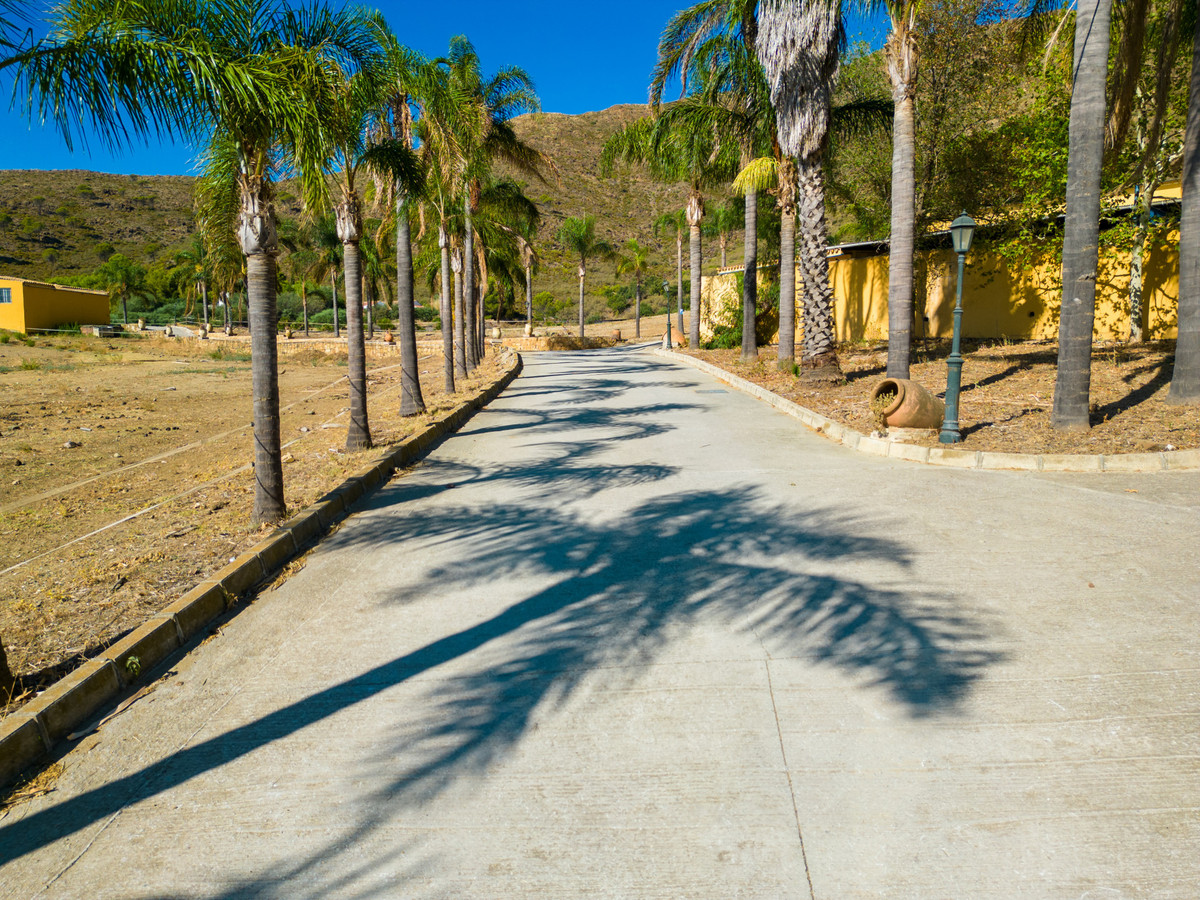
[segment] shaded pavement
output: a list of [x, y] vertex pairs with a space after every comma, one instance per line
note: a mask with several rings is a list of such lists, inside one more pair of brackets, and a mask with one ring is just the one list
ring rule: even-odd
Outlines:
[[1199, 474], [1073, 476], [944, 470], [856, 455], [699, 373], [633, 350], [532, 355], [514, 386], [414, 471], [378, 492], [286, 582], [262, 596], [174, 669], [156, 690], [69, 753], [58, 791], [0, 818], [0, 897], [238, 898], [401, 897], [1192, 897], [1200, 895], [1200, 619]]

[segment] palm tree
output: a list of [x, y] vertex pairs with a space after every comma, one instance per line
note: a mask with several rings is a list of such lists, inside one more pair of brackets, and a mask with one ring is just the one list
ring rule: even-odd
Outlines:
[[253, 0], [172, 0], [81, 0], [61, 7], [49, 35], [25, 57], [18, 72], [28, 110], [36, 119], [54, 118], [68, 141], [86, 125], [112, 146], [129, 136], [164, 132], [207, 135], [209, 173], [233, 188], [222, 191], [231, 226], [246, 258], [252, 341], [256, 489], [254, 522], [279, 522], [285, 514], [280, 446], [275, 309], [277, 239], [271, 174], [284, 153], [298, 173], [306, 196], [317, 197], [323, 185], [319, 127], [329, 113], [323, 75], [332, 62], [349, 72], [374, 52], [367, 15], [357, 10], [338, 11], [317, 2], [301, 11]]
[[454, 147], [451, 162], [455, 177], [454, 186], [463, 210], [463, 254], [464, 332], [471, 337], [466, 346], [467, 370], [475, 369], [481, 350], [482, 292], [478, 291], [474, 227], [474, 216], [478, 213], [482, 187], [496, 161], [503, 161], [517, 171], [541, 178], [545, 160], [542, 155], [519, 139], [509, 121], [518, 114], [540, 111], [540, 106], [532, 80], [523, 69], [509, 66], [485, 78], [475, 48], [463, 35], [452, 38], [447, 58], [438, 61], [445, 71], [449, 93], [456, 99], [454, 114], [440, 124], [449, 132], [443, 144]]
[[1178, 306], [1178, 333], [1175, 359], [1167, 401], [1180, 404], [1200, 402], [1200, 17], [1197, 17], [1194, 35], [1189, 101], [1185, 134], [1185, 149], [1182, 176], [1183, 203], [1180, 226], [1180, 284]]
[[539, 258], [534, 248], [532, 241], [536, 234], [537, 224], [533, 224], [526, 227], [518, 228], [516, 234], [522, 267], [524, 272], [526, 304], [526, 332], [532, 334], [533, 314], [532, 310], [533, 294], [533, 273], [539, 262]]
[[701, 247], [701, 227], [705, 212], [703, 191], [731, 178], [736, 172], [737, 151], [721, 140], [702, 115], [675, 113], [676, 107], [655, 117], [642, 117], [609, 138], [601, 151], [600, 173], [607, 177], [618, 159], [646, 167], [654, 180], [665, 182], [686, 181], [689, 185], [689, 196], [684, 210], [689, 232], [691, 290], [689, 330], [691, 347], [698, 346], [702, 268]]
[[623, 252], [618, 256], [617, 269], [618, 274], [632, 274], [635, 281], [635, 337], [640, 339], [640, 323], [642, 292], [642, 283], [648, 272], [648, 260], [650, 248], [643, 246], [635, 239], [630, 238], [626, 243]]
[[[740, 168], [773, 143], [774, 119], [762, 69], [754, 54], [757, 31], [757, 3], [750, 0], [707, 0], [676, 14], [663, 32], [658, 49], [658, 61], [650, 88], [651, 104], [660, 104], [667, 81], [678, 75], [684, 95], [690, 90], [702, 118], [710, 119], [714, 132], [731, 136], [740, 150]], [[757, 357], [756, 333], [758, 248], [758, 187], [745, 185], [742, 213], [744, 230], [742, 357], [746, 359]], [[725, 229], [719, 225], [717, 230], [721, 243], [722, 267], [726, 265]], [[676, 114], [689, 115], [680, 106]]]
[[146, 283], [146, 272], [144, 268], [134, 263], [122, 254], [117, 253], [108, 259], [97, 272], [104, 278], [105, 289], [108, 293], [111, 301], [119, 301], [121, 305], [123, 323], [128, 325], [128, 300], [136, 298], [150, 298], [156, 296]]
[[193, 299], [198, 295], [201, 300], [201, 321], [207, 326], [209, 322], [208, 287], [210, 276], [206, 250], [203, 239], [199, 234], [194, 234], [190, 246], [176, 253], [174, 259], [176, 266], [184, 268], [189, 287], [189, 299]]
[[585, 282], [587, 263], [590, 258], [597, 257], [608, 259], [613, 257], [615, 251], [611, 244], [596, 237], [594, 216], [588, 215], [581, 217], [568, 217], [561, 226], [558, 233], [558, 240], [571, 252], [575, 253], [579, 258], [578, 274], [579, 280], [579, 338], [585, 337], [585, 317], [584, 304]]
[[1112, 0], [1079, 0], [1077, 5], [1068, 158], [1068, 173], [1063, 245], [1062, 287], [1063, 293], [1060, 316], [1058, 362], [1051, 422], [1056, 429], [1076, 431], [1090, 429], [1089, 408], [1091, 347], [1093, 337], [1100, 209], [1100, 185], [1103, 160], [1108, 54]]
[[[347, 452], [371, 447], [366, 392], [365, 347], [363, 321], [363, 262], [360, 247], [363, 237], [362, 201], [358, 187], [358, 176], [366, 169], [387, 173], [389, 180], [403, 183], [408, 191], [419, 190], [423, 180], [419, 165], [410, 146], [401, 141], [382, 139], [372, 127], [372, 120], [386, 103], [385, 93], [390, 87], [391, 72], [381, 57], [370, 66], [348, 75], [331, 71], [329, 88], [333, 95], [332, 114], [324, 121], [328, 142], [326, 147], [332, 178], [339, 184], [340, 198], [333, 208], [337, 239], [340, 243], [345, 275], [345, 293], [347, 316], [348, 380], [350, 387], [350, 420], [346, 443]], [[380, 18], [373, 23], [381, 46], [387, 41], [386, 27]]]
[[796, 160], [797, 166], [800, 260], [803, 277], [805, 322], [801, 367], [808, 378], [837, 379], [842, 376], [836, 353], [833, 317], [833, 298], [825, 252], [826, 238], [822, 158], [828, 135], [833, 87], [837, 71], [839, 50], [845, 38], [838, 0], [766, 0], [761, 4], [756, 49], [766, 73], [777, 121], [777, 136], [783, 154]]
[[340, 337], [340, 316], [338, 306], [337, 282], [342, 272], [344, 248], [338, 234], [336, 218], [326, 213], [318, 216], [310, 225], [307, 230], [314, 253], [308, 275], [318, 282], [328, 280], [330, 289], [333, 317], [333, 334], [335, 338]]
[[[392, 198], [391, 207], [395, 230], [397, 285], [397, 320], [401, 360], [401, 416], [411, 416], [424, 412], [425, 405], [419, 379], [414, 310], [415, 306], [411, 214], [419, 194], [410, 190], [398, 179], [389, 179], [386, 172], [375, 172], [377, 189], [382, 196]], [[415, 139], [413, 105], [421, 106], [425, 97], [438, 89], [438, 81], [434, 69], [425, 58], [399, 43], [393, 37], [384, 42], [390, 88], [376, 122], [376, 135], [384, 140], [399, 141], [404, 147], [412, 147]]]
[[[678, 326], [681, 337], [684, 329], [682, 306], [683, 274], [682, 255], [683, 239], [687, 229], [686, 213], [682, 210], [661, 214], [653, 224], [653, 232], [656, 238], [662, 233], [668, 233], [674, 235], [677, 248], [676, 287]], [[668, 302], [667, 316], [668, 336], [670, 329], [670, 311]]]
[[891, 224], [889, 241], [888, 354], [886, 375], [892, 378], [909, 378], [913, 309], [913, 269], [916, 207], [915, 196], [915, 103], [919, 51], [916, 26], [922, 0], [879, 0], [886, 9], [891, 23], [891, 30], [885, 46], [885, 61], [892, 88], [894, 102], [891, 208]]

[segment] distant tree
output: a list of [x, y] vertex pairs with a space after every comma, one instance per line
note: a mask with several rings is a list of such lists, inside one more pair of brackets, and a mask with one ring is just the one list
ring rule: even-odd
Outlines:
[[123, 323], [128, 325], [128, 301], [134, 298], [147, 298], [155, 296], [146, 283], [146, 270], [122, 254], [114, 254], [97, 270], [111, 301], [120, 303]]
[[578, 315], [579, 335], [582, 339], [585, 335], [585, 322], [584, 301], [586, 272], [588, 260], [592, 258], [612, 259], [616, 253], [615, 249], [609, 242], [596, 238], [594, 216], [587, 215], [582, 217], [569, 217], [562, 224], [557, 235], [559, 240], [567, 249], [578, 257], [579, 299]]
[[643, 295], [642, 290], [643, 281], [648, 273], [649, 248], [642, 245], [635, 239], [629, 239], [617, 258], [617, 273], [622, 274], [628, 274], [633, 276], [635, 284], [635, 338], [641, 338], [640, 329], [641, 307]]

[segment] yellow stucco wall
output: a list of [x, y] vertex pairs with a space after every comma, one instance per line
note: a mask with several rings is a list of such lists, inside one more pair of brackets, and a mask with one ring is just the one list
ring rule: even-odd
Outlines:
[[0, 305], [0, 328], [20, 332], [36, 329], [51, 329], [67, 323], [86, 324], [107, 324], [110, 320], [109, 298], [105, 292], [92, 291], [18, 279], [0, 278], [0, 287], [10, 288], [13, 303]]
[[[1047, 257], [1026, 270], [1015, 272], [1004, 259], [993, 253], [973, 251], [968, 257], [964, 285], [963, 334], [971, 338], [1053, 339], [1057, 337], [1060, 297], [1061, 264]], [[887, 340], [888, 256], [846, 257], [830, 259], [830, 277], [835, 296], [835, 318], [838, 341]], [[1178, 275], [1178, 234], [1173, 234], [1163, 243], [1148, 247], [1144, 270], [1143, 307], [1146, 339], [1173, 339], [1177, 333]], [[920, 253], [916, 268], [916, 304], [924, 319], [915, 324], [914, 336], [951, 337], [958, 260], [951, 250]], [[1098, 274], [1094, 339], [1099, 340], [1125, 340], [1128, 336], [1129, 253], [1102, 252]], [[740, 296], [734, 274], [703, 279], [702, 332], [708, 318], [728, 325], [740, 320]], [[776, 276], [768, 270], [760, 270], [760, 283]], [[802, 318], [797, 308], [797, 331]]]

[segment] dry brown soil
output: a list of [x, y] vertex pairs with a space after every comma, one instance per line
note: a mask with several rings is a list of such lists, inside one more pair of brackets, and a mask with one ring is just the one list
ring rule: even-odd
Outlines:
[[[0, 636], [25, 698], [128, 632], [264, 536], [248, 524], [252, 504], [250, 363], [246, 344], [146, 338], [23, 337], [0, 334]], [[290, 511], [302, 509], [381, 452], [344, 453], [349, 400], [344, 354], [328, 354], [315, 347], [279, 358], [286, 500]], [[441, 354], [421, 357], [422, 387], [430, 413], [409, 419], [399, 417], [399, 356], [368, 360], [370, 423], [377, 447], [397, 442], [495, 380], [502, 368], [494, 356], [453, 396], [442, 393]]]
[[[1041, 454], [1111, 454], [1200, 448], [1200, 411], [1194, 406], [1166, 405], [1175, 343], [1099, 346], [1094, 350], [1091, 371], [1091, 426], [1085, 434], [1056, 431], [1050, 423], [1058, 347], [1054, 342], [982, 343], [965, 348], [959, 420], [963, 440], [960, 449]], [[812, 383], [778, 369], [776, 347], [763, 348], [757, 361], [743, 362], [739, 350], [685, 351], [765, 387], [778, 394], [867, 435], [877, 428], [870, 407], [870, 395], [886, 372], [886, 345], [838, 348], [844, 380], [833, 384]], [[943, 398], [946, 385], [948, 345], [931, 343], [928, 349], [918, 347], [909, 377]], [[913, 441], [937, 447], [937, 434]]]

